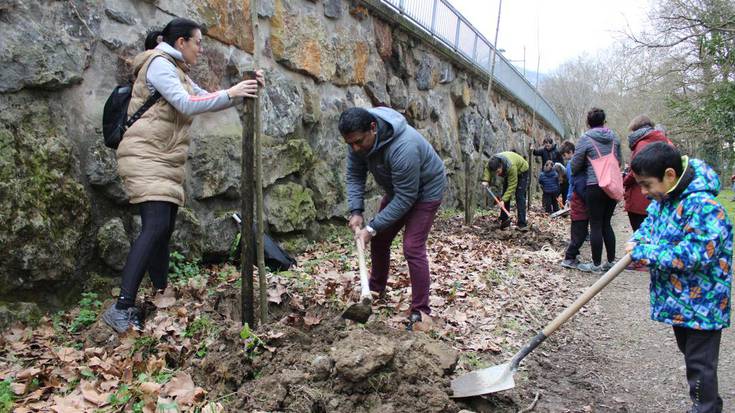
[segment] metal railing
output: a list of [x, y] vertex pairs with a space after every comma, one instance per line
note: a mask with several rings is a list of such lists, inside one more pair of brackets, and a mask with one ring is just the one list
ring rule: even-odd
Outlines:
[[[490, 75], [492, 50], [494, 46], [463, 16], [446, 0], [379, 0], [410, 20], [431, 35], [471, 62], [481, 70]], [[563, 124], [550, 105], [530, 82], [500, 53], [496, 53], [496, 59], [493, 80], [518, 100], [534, 111], [558, 132], [563, 138], [564, 132]]]

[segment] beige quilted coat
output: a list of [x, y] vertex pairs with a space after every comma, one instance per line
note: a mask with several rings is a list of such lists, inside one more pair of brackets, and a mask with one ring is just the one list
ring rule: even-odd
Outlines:
[[[165, 201], [174, 203], [180, 206], [184, 204], [185, 196], [183, 185], [185, 176], [185, 167], [190, 139], [188, 132], [192, 118], [179, 112], [162, 97], [136, 122], [127, 130], [117, 150], [118, 172], [122, 179], [126, 192], [132, 204], [150, 201]], [[179, 62], [164, 52], [153, 49], [140, 54], [133, 60], [136, 77], [128, 110], [129, 117], [149, 98], [150, 91], [146, 84], [146, 74], [149, 65], [155, 56], [162, 56], [177, 65], [179, 78], [184, 88], [188, 93], [193, 94], [193, 89]]]

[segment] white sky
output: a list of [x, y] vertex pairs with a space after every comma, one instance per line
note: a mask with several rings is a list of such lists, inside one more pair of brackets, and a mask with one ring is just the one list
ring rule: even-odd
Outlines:
[[[521, 61], [513, 62], [519, 68], [523, 67], [524, 44], [526, 48], [526, 70], [536, 70], [538, 54], [540, 48], [540, 73], [548, 73], [565, 61], [586, 53], [591, 54], [612, 44], [629, 27], [635, 32], [639, 31], [644, 23], [649, 7], [649, 0], [504, 0], [502, 6], [498, 48], [507, 50], [502, 54], [508, 59]], [[464, 16], [492, 43], [494, 39], [499, 0], [447, 0]]]

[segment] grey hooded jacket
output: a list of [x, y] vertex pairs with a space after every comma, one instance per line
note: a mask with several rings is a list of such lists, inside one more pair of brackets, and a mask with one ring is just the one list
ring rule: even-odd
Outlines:
[[582, 171], [586, 171], [587, 179], [587, 185], [597, 185], [598, 181], [589, 159], [594, 159], [598, 158], [598, 153], [593, 144], [594, 143], [602, 156], [609, 154], [612, 150], [613, 142], [615, 147], [615, 155], [618, 161], [619, 165], [622, 165], [622, 154], [620, 146], [620, 140], [613, 131], [607, 128], [600, 127], [587, 130], [578, 141], [574, 155], [571, 161], [571, 167], [572, 175], [576, 175]]
[[[151, 92], [158, 90], [164, 99], [168, 102], [178, 111], [188, 116], [225, 109], [233, 105], [242, 99], [229, 99], [226, 90], [221, 90], [211, 93], [201, 88], [190, 79], [195, 95], [190, 95], [183, 87], [178, 77], [177, 70], [172, 62], [162, 57], [157, 57], [150, 63], [146, 76], [147, 84]], [[156, 48], [183, 62], [184, 60], [181, 52], [164, 42], [160, 42]]]
[[347, 179], [348, 205], [351, 212], [364, 211], [364, 195], [367, 172], [371, 172], [375, 180], [385, 191], [391, 199], [385, 208], [377, 214], [369, 224], [376, 231], [384, 230], [404, 216], [416, 202], [438, 201], [442, 200], [446, 184], [446, 177], [444, 164], [429, 142], [411, 126], [401, 114], [391, 108], [380, 107], [367, 110], [378, 120], [378, 131], [375, 144], [368, 154], [354, 153], [348, 146]]

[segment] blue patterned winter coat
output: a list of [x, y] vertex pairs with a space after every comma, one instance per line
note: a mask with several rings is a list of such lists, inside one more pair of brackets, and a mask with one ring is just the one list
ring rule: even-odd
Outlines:
[[712, 169], [700, 160], [683, 157], [684, 171], [678, 183], [662, 202], [652, 201], [647, 210], [648, 216], [631, 240], [639, 244], [632, 251], [632, 258], [649, 266], [651, 278], [650, 288], [651, 318], [667, 324], [701, 330], [718, 330], [730, 325], [731, 269], [733, 250], [732, 224], [724, 209], [715, 198], [720, 190], [719, 178]]

